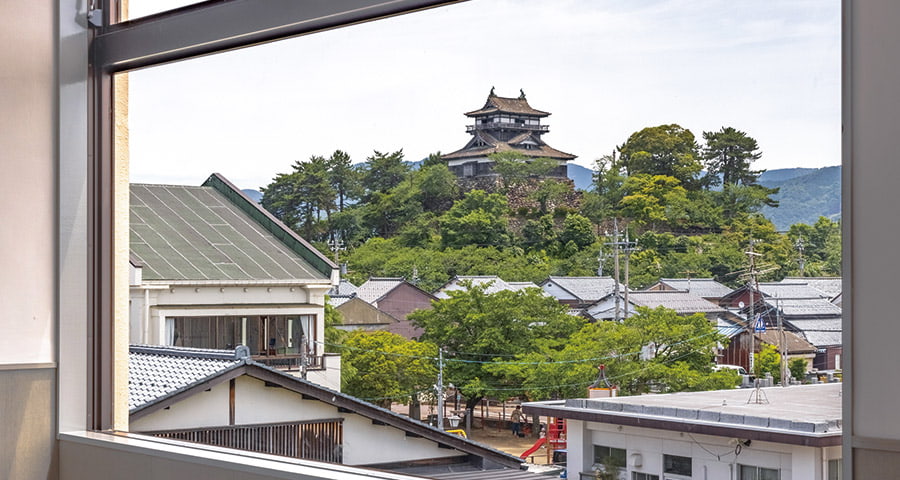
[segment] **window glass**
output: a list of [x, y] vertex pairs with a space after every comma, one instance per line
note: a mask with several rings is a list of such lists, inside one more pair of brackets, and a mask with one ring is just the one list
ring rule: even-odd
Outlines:
[[632, 472], [632, 480], [659, 480], [659, 476], [652, 474], [640, 472]]
[[756, 466], [740, 465], [739, 472], [739, 480], [780, 480], [780, 470]]
[[669, 473], [690, 476], [692, 475], [692, 461], [691, 457], [687, 457], [671, 455], [664, 455], [664, 473]]
[[842, 480], [842, 459], [832, 459], [828, 461], [828, 480]]
[[604, 465], [609, 463], [618, 467], [626, 467], [626, 450], [607, 446], [593, 445], [593, 459], [595, 465]]

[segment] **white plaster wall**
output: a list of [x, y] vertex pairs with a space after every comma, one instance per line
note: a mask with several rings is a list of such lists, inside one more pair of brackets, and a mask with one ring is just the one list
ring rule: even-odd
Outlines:
[[14, 2], [0, 2], [0, 45], [0, 59], [4, 65], [0, 80], [0, 163], [3, 173], [0, 177], [0, 201], [3, 223], [0, 233], [0, 330], [0, 365], [31, 364], [48, 364], [55, 361], [56, 283], [56, 209], [57, 193], [56, 144], [57, 140], [56, 83], [54, 19], [55, 7], [52, 1], [22, 3]]
[[229, 425], [229, 383], [225, 382], [214, 387], [209, 391], [200, 392], [172, 405], [167, 409], [159, 410], [130, 423], [130, 430], [138, 432], [147, 431]]
[[307, 379], [312, 382], [335, 391], [341, 391], [341, 355], [327, 354], [323, 359], [325, 370], [310, 370], [307, 374]]
[[561, 301], [564, 300], [569, 300], [573, 301], [577, 300], [574, 296], [554, 283], [547, 283], [540, 287], [547, 293]]
[[440, 448], [433, 441], [421, 438], [407, 437], [403, 431], [389, 426], [379, 426], [372, 424], [371, 420], [360, 415], [344, 414], [345, 419], [344, 428], [344, 463], [348, 465], [360, 465], [414, 460], [426, 458], [439, 458], [461, 456], [461, 452], [451, 449]]
[[344, 463], [350, 465], [394, 462], [427, 458], [451, 457], [463, 455], [457, 450], [439, 448], [435, 442], [426, 439], [407, 437], [403, 431], [393, 427], [374, 425], [370, 419], [357, 414], [339, 413], [336, 407], [316, 400], [304, 400], [301, 395], [279, 387], [266, 387], [263, 381], [248, 377], [239, 377], [236, 384], [236, 424], [271, 423], [276, 422], [344, 418]]
[[[825, 478], [824, 463], [830, 458], [841, 458], [840, 447], [817, 448], [756, 441], [741, 449], [741, 453], [735, 457], [732, 438], [623, 426], [569, 420], [569, 478], [577, 478], [578, 473], [591, 471], [593, 460], [592, 444], [626, 449], [629, 463], [627, 473], [629, 479], [634, 471], [663, 476], [663, 454], [692, 457], [693, 479], [735, 479], [738, 464], [781, 469], [781, 480], [821, 480]], [[632, 463], [635, 453], [641, 453], [642, 465], [636, 468]]]
[[159, 292], [155, 303], [159, 305], [218, 305], [263, 304], [267, 305], [288, 304], [293, 305], [310, 303], [311, 295], [305, 287], [295, 286], [184, 286], [178, 285]]

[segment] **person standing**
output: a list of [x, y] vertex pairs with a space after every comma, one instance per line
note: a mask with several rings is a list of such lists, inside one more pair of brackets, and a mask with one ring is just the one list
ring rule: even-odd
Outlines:
[[521, 410], [521, 406], [516, 406], [510, 417], [511, 425], [512, 432], [514, 436], [521, 437], [525, 436], [521, 432], [522, 422], [524, 418], [524, 415]]

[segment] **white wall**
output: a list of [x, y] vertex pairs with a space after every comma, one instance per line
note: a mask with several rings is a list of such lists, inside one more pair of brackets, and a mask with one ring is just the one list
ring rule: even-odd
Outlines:
[[[460, 456], [461, 452], [451, 449], [440, 448], [433, 441], [421, 438], [407, 437], [403, 431], [393, 427], [373, 424], [371, 419], [356, 414], [340, 413], [337, 408], [326, 403], [310, 399], [304, 400], [301, 395], [279, 387], [267, 387], [263, 381], [246, 376], [236, 379], [235, 406], [235, 424], [251, 424], [344, 418], [344, 463], [348, 465], [358, 465]], [[228, 382], [213, 388], [211, 392], [202, 392], [175, 404], [168, 410], [160, 410], [131, 423], [132, 431], [142, 431], [228, 425]]]
[[[817, 448], [758, 441], [753, 441], [750, 446], [742, 447], [739, 455], [735, 455], [735, 446], [731, 438], [635, 427], [568, 420], [569, 435], [568, 454], [569, 478], [578, 478], [577, 473], [591, 471], [593, 460], [592, 444], [625, 449], [628, 457], [628, 479], [634, 471], [659, 475], [663, 478], [663, 454], [683, 456], [692, 458], [693, 478], [706, 479], [732, 479], [737, 464], [751, 465], [781, 470], [781, 480], [825, 480], [823, 465], [827, 459], [841, 458], [839, 447]], [[633, 455], [640, 453], [642, 462], [640, 467], [632, 465]]]
[[130, 430], [138, 432], [145, 431], [218, 426], [229, 425], [229, 386], [228, 381], [214, 387], [209, 391], [202, 391], [165, 409], [159, 410], [130, 423]]

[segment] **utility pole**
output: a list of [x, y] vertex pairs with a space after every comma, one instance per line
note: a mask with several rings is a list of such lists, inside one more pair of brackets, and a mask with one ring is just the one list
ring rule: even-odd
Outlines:
[[438, 377], [438, 381], [435, 387], [437, 395], [437, 428], [443, 431], [443, 409], [444, 405], [443, 386], [443, 348], [439, 348], [438, 367], [439, 365]]
[[798, 239], [795, 245], [798, 251], [799, 255], [798, 261], [800, 272], [800, 276], [804, 277], [805, 258], [803, 257], [804, 249], [803, 239], [801, 234]]
[[620, 275], [619, 264], [619, 248], [620, 244], [619, 239], [619, 233], [617, 221], [617, 218], [614, 218], [614, 226], [613, 241], [605, 243], [613, 247], [614, 271], [614, 296], [615, 306], [614, 321], [618, 321], [620, 317], [619, 316], [620, 309], [619, 288]]
[[626, 230], [624, 246], [624, 250], [626, 257], [625, 268], [624, 301], [624, 318], [627, 319], [629, 315], [629, 303], [628, 299], [629, 291], [629, 273], [630, 257], [631, 253], [637, 250], [635, 242], [630, 242], [627, 230]]
[[758, 375], [755, 375], [755, 361], [754, 357], [755, 345], [755, 335], [757, 328], [757, 322], [755, 312], [755, 301], [754, 294], [758, 289], [758, 274], [755, 257], [761, 255], [753, 251], [754, 241], [751, 237], [749, 251], [745, 252], [748, 256], [750, 265], [748, 270], [749, 280], [749, 285], [750, 317], [748, 323], [748, 328], [750, 335], [750, 343], [749, 360], [750, 372], [754, 377], [754, 391], [747, 403], [755, 402], [753, 403], [768, 403], [767, 398], [764, 402], [762, 396], [765, 393], [761, 393]]
[[300, 373], [303, 380], [307, 380], [308, 360], [308, 349], [307, 351], [308, 344], [306, 335], [302, 332], [300, 339], [301, 344], [300, 347]]
[[339, 252], [345, 249], [344, 243], [339, 237], [335, 237], [328, 241], [328, 245], [330, 249], [334, 255], [334, 262], [339, 265]]
[[787, 387], [787, 382], [786, 365], [787, 367], [786, 356], [787, 352], [785, 335], [783, 327], [783, 322], [780, 299], [776, 297], [776, 310], [777, 322], [779, 337], [780, 370], [782, 387]]

